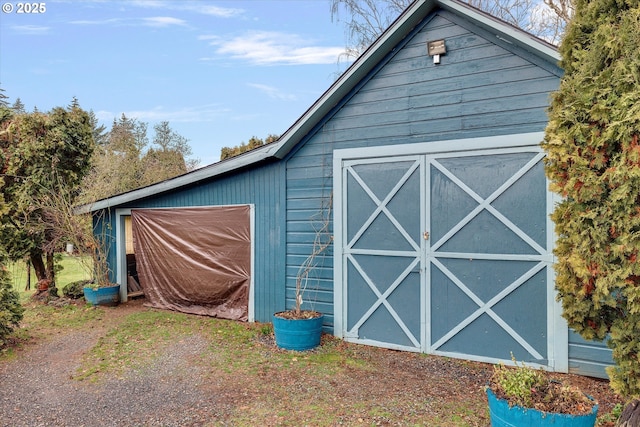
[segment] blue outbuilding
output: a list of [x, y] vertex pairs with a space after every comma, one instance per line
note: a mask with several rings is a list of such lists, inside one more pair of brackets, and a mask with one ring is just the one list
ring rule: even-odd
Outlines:
[[[325, 329], [350, 342], [486, 362], [510, 362], [511, 356], [558, 371], [604, 376], [604, 366], [611, 363], [611, 354], [604, 344], [587, 342], [569, 331], [555, 297], [553, 262], [554, 231], [549, 216], [555, 201], [545, 178], [541, 148], [551, 91], [557, 90], [562, 72], [556, 47], [456, 0], [416, 0], [308, 110], [275, 142], [244, 154], [153, 185], [101, 200], [87, 208], [114, 240], [108, 256], [114, 280], [121, 285], [121, 298], [127, 299], [127, 242], [134, 233], [130, 218], [138, 211], [169, 210], [177, 223], [195, 208], [209, 210], [201, 229], [215, 227], [217, 213], [227, 207], [246, 207], [250, 260], [248, 272], [247, 320], [268, 322], [274, 312], [293, 307], [297, 269], [312, 250], [318, 219], [327, 218], [334, 243], [320, 259], [304, 297], [305, 305], [325, 313]], [[198, 246], [198, 234], [190, 234]]]

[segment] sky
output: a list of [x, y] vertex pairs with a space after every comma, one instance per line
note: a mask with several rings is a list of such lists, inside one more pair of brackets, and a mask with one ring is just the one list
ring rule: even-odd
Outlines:
[[19, 14], [20, 2], [0, 0], [0, 85], [11, 104], [19, 97], [27, 110], [47, 111], [58, 106], [67, 106], [75, 96], [84, 110], [92, 110], [108, 130], [115, 119], [123, 114], [149, 124], [148, 135], [152, 137], [154, 124], [167, 120], [172, 129], [189, 140], [195, 158], [204, 166], [219, 161], [221, 147], [238, 145], [254, 136], [264, 139], [269, 134], [282, 135], [329, 87], [347, 64], [338, 64], [339, 56], [346, 48], [344, 25], [331, 19], [329, 0], [247, 1], [175, 0], [50, 0], [39, 2], [38, 13], [23, 6]]

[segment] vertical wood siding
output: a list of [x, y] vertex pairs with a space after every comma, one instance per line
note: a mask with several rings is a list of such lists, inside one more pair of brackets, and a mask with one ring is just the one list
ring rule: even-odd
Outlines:
[[[332, 151], [337, 149], [448, 140], [519, 133], [543, 131], [547, 122], [546, 109], [549, 103], [549, 93], [558, 88], [561, 71], [555, 64], [548, 64], [524, 51], [517, 50], [458, 16], [445, 11], [440, 11], [425, 19], [410, 38], [354, 93], [350, 94], [341, 107], [296, 149], [286, 163], [287, 236], [286, 283], [286, 304], [288, 309], [294, 305], [295, 276], [300, 263], [310, 252], [314, 233], [310, 219], [320, 208], [322, 200], [328, 198], [332, 191]], [[326, 258], [317, 272], [317, 291], [307, 292], [305, 301], [326, 314], [325, 327], [333, 327], [333, 258]], [[445, 39], [447, 54], [441, 57], [441, 64], [435, 65], [427, 53], [427, 41]]]
[[[284, 178], [281, 163], [273, 163], [208, 182], [199, 182], [190, 187], [177, 190], [131, 204], [118, 206], [122, 208], [147, 208], [251, 204], [255, 206], [254, 251], [255, 320], [263, 322], [270, 322], [272, 313], [284, 309], [285, 291], [283, 284], [285, 279], [284, 254]], [[115, 246], [110, 253], [111, 266], [115, 266]]]

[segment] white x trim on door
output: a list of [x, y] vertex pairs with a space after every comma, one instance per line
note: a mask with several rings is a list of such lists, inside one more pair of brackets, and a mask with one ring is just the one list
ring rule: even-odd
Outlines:
[[[532, 237], [515, 222], [494, 203], [534, 167], [539, 168], [544, 155], [538, 146], [543, 137], [543, 133], [533, 133], [395, 146], [359, 148], [334, 151], [334, 334], [350, 341], [393, 348], [425, 352], [488, 362], [511, 362], [507, 358], [469, 354], [451, 353], [449, 344], [463, 331], [479, 319], [490, 319], [534, 359], [555, 370], [566, 372], [568, 368], [568, 330], [562, 317], [560, 304], [555, 300], [552, 248], [554, 243], [553, 226], [550, 220], [546, 219], [546, 241], [540, 241], [540, 235]], [[546, 291], [546, 345], [541, 348], [519, 332], [496, 307], [501, 302], [535, 278], [544, 280]], [[446, 160], [474, 156], [485, 156], [523, 152], [533, 153], [529, 160], [489, 194], [473, 191], [475, 187], [448, 168]], [[431, 236], [429, 203], [431, 189], [430, 170], [436, 170], [476, 204], [464, 216]], [[463, 247], [449, 243], [463, 230], [482, 214], [485, 219], [487, 215], [524, 243], [528, 250], [502, 253], [498, 251], [464, 251]], [[515, 261], [526, 267], [513, 276], [493, 294], [481, 295], [456, 271], [449, 267], [458, 258], [459, 262], [474, 260], [492, 262]], [[466, 296], [472, 306], [452, 317], [455, 321], [440, 322], [438, 334], [432, 336], [431, 302], [432, 272], [437, 269], [439, 279], [450, 281], [449, 288]], [[389, 205], [411, 177], [415, 178], [416, 174], [420, 175], [420, 193], [415, 196], [421, 231], [408, 230], [405, 223]], [[386, 162], [406, 162], [410, 165], [384, 195], [373, 189], [358, 171], [361, 165], [382, 164]], [[379, 218], [384, 218], [388, 228], [406, 243], [406, 247], [376, 248], [374, 244], [358, 245], [359, 241]], [[420, 291], [409, 295], [419, 297], [420, 332], [406, 321], [413, 321], [398, 304], [399, 291], [410, 278], [415, 282], [418, 274]], [[370, 327], [364, 337], [361, 330], [382, 307], [389, 315], [381, 326], [394, 327], [404, 338], [386, 343], [384, 338], [377, 338]], [[399, 268], [382, 288], [361, 261], [375, 264], [385, 258], [403, 260]], [[347, 182], [360, 193], [359, 200], [370, 200], [371, 209], [362, 214], [362, 222], [349, 221], [351, 229], [347, 235], [349, 198]], [[359, 307], [356, 315], [348, 310], [350, 303], [365, 288], [370, 294], [364, 307]], [[551, 211], [554, 201], [553, 194], [546, 193], [547, 214]], [[358, 281], [357, 291], [350, 292], [349, 280]]]

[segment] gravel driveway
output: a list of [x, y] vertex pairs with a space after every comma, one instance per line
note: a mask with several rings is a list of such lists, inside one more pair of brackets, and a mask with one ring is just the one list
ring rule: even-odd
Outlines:
[[179, 426], [206, 425], [216, 404], [211, 396], [204, 397], [197, 387], [200, 377], [197, 367], [189, 366], [190, 356], [194, 356], [202, 351], [206, 343], [194, 336], [173, 345], [162, 354], [159, 361], [143, 371], [133, 373], [121, 378], [113, 378], [97, 383], [72, 379], [80, 363], [80, 359], [97, 341], [104, 331], [99, 329], [58, 335], [29, 347], [16, 359], [0, 365], [0, 426], [87, 426]]
[[[231, 426], [240, 417], [242, 425], [305, 425], [310, 410], [331, 412], [329, 419], [340, 420], [333, 425], [404, 425], [405, 421], [412, 420], [412, 425], [434, 410], [438, 417], [449, 417], [466, 398], [475, 401], [474, 413], [461, 414], [459, 422], [444, 421], [437, 425], [476, 426], [485, 427], [488, 423], [482, 388], [491, 373], [490, 365], [388, 350], [365, 346], [349, 346], [367, 368], [344, 366], [340, 371], [318, 377], [307, 373], [303, 365], [287, 370], [281, 370], [282, 352], [266, 339], [247, 344], [247, 352], [258, 352], [265, 360], [249, 369], [256, 372], [227, 370], [210, 361], [217, 357], [207, 338], [196, 331], [170, 340], [170, 344], [154, 355], [154, 362], [119, 374], [106, 374], [99, 381], [77, 380], [78, 370], [89, 351], [109, 331], [104, 325], [116, 326], [118, 318], [146, 309], [138, 302], [105, 311], [109, 319], [84, 325], [81, 329], [62, 330], [54, 329], [47, 336], [28, 343], [10, 360], [0, 361], [0, 426], [76, 426]], [[608, 412], [617, 401], [610, 391], [607, 382], [576, 376], [565, 376], [600, 401], [601, 412]], [[301, 364], [305, 355], [292, 355], [287, 363]], [[254, 414], [261, 420], [258, 424], [251, 424]], [[274, 406], [274, 395], [279, 399]]]

